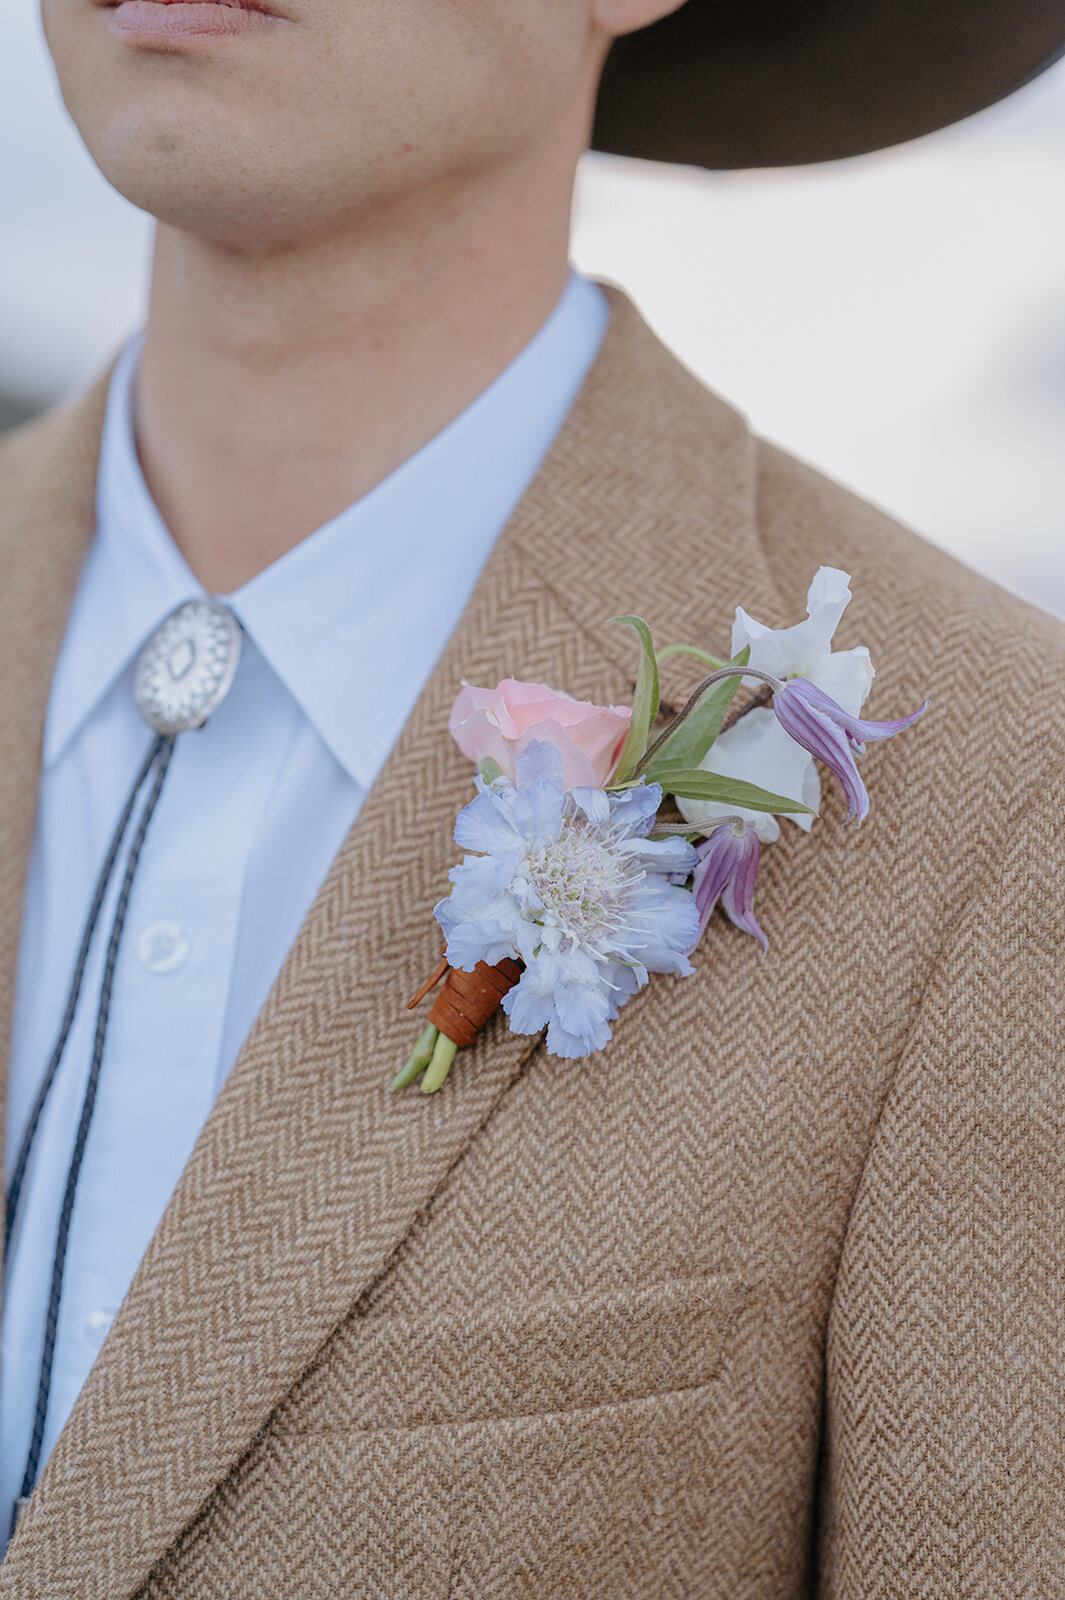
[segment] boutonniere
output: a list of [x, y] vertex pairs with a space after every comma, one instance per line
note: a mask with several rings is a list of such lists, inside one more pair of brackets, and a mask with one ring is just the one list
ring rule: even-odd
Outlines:
[[[653, 973], [692, 974], [690, 958], [716, 907], [766, 951], [766, 940], [755, 916], [754, 893], [761, 846], [779, 838], [781, 817], [809, 832], [821, 806], [820, 761], [843, 786], [848, 822], [864, 820], [870, 802], [856, 762], [869, 741], [886, 739], [917, 722], [929, 704], [898, 720], [877, 722], [859, 716], [874, 679], [868, 649], [832, 650], [832, 638], [851, 596], [848, 574], [823, 566], [810, 586], [805, 621], [773, 631], [737, 610], [728, 662], [689, 645], [670, 645], [657, 653], [648, 623], [635, 615], [614, 619], [634, 629], [641, 652], [632, 707], [599, 707], [537, 684], [507, 679], [491, 690], [463, 684], [448, 724], [460, 750], [476, 764], [476, 797], [458, 814], [453, 837], [465, 856], [450, 872], [451, 892], [434, 907], [446, 943], [442, 961], [409, 1005], [415, 1006], [444, 978], [425, 1029], [391, 1087], [435, 1091], [445, 1081], [454, 1058], [501, 1005], [515, 1033], [545, 1033], [549, 1054], [580, 1058], [606, 1046], [619, 1010]], [[659, 662], [675, 653], [691, 656], [709, 669], [679, 713], [658, 733]], [[737, 713], [733, 703], [741, 684], [756, 691]]]

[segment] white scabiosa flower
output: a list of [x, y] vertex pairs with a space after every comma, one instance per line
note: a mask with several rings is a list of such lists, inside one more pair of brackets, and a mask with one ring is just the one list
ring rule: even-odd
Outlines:
[[688, 955], [699, 934], [699, 916], [692, 894], [682, 885], [697, 864], [694, 848], [682, 839], [648, 840], [662, 796], [657, 784], [646, 784], [615, 794], [588, 788], [564, 789], [561, 755], [551, 744], [535, 740], [517, 759], [516, 784], [503, 777], [485, 785], [456, 820], [455, 841], [470, 853], [451, 873], [452, 892], [434, 912], [446, 936], [448, 963], [466, 971], [510, 957], [524, 963], [523, 976], [502, 1002], [514, 1032], [531, 1034], [547, 1028], [547, 1050], [560, 1057], [581, 1057], [606, 1045], [621, 1005], [655, 972], [691, 973]]

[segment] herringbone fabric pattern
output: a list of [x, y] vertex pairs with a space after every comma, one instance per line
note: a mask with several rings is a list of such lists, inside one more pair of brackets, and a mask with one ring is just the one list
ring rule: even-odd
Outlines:
[[[472, 602], [334, 867], [204, 1131], [0, 1572], [0, 1596], [90, 1600], [327, 1600], [488, 1600], [565, 1595], [611, 1600], [1051, 1596], [1065, 1591], [1062, 964], [1065, 637], [1058, 625], [975, 578], [804, 468], [753, 440], [737, 416], [683, 373], [618, 297], [603, 353], [545, 466], [492, 555]], [[640, 610], [661, 639], [723, 647], [736, 602], [772, 622], [794, 620], [819, 562], [851, 569], [857, 594], [841, 642], [867, 641], [883, 669], [871, 713], [899, 714], [930, 692], [934, 709], [914, 732], [865, 758], [874, 814], [862, 831], [841, 831], [836, 797], [810, 840], [793, 830], [764, 856], [758, 896], [770, 957], [715, 920], [689, 980], [658, 979], [624, 1010], [609, 1050], [581, 1065], [552, 1060], [495, 1021], [433, 1099], [385, 1089], [412, 1029], [402, 1003], [436, 958], [430, 911], [454, 852], [448, 830], [470, 780], [445, 731], [458, 678], [538, 677], [595, 699], [618, 700], [631, 690], [632, 642], [608, 617]], [[4, 707], [16, 754], [4, 804], [31, 816], [40, 707], [86, 520], [95, 412], [85, 412], [65, 521], [39, 511], [70, 440], [55, 422], [0, 456], [2, 562], [51, 617], [25, 684], [34, 716]], [[6, 863], [3, 938], [17, 921], [16, 868]], [[676, 701], [692, 679], [671, 662], [665, 692]]]

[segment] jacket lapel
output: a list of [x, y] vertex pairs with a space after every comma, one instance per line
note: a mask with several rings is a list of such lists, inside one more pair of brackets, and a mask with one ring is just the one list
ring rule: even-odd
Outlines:
[[106, 380], [75, 406], [61, 409], [4, 442], [0, 457], [0, 800], [0, 1140], [3, 1133], [3, 1114], [25, 875], [35, 821], [42, 737], [51, 679], [84, 553], [93, 527], [96, 461], [106, 395]]
[[[596, 700], [623, 700], [631, 693], [634, 652], [629, 634], [607, 621], [616, 612], [642, 610], [665, 638], [724, 643], [737, 600], [775, 613], [775, 597], [752, 526], [751, 445], [742, 422], [679, 369], [617, 295], [612, 322], [596, 366], [540, 473], [490, 557], [471, 601], [337, 859], [221, 1094], [39, 1484], [0, 1574], [0, 1592], [121, 1600], [135, 1591], [357, 1300], [385, 1269], [407, 1233], [537, 1046], [494, 1022], [457, 1065], [445, 1093], [390, 1095], [387, 1078], [406, 1053], [415, 1025], [403, 1004], [438, 957], [439, 943], [431, 912], [456, 853], [449, 839], [454, 816], [470, 794], [469, 768], [446, 735], [447, 713], [461, 677], [489, 683], [509, 674], [548, 681]], [[695, 560], [718, 574], [713, 616], [694, 600], [688, 575]]]

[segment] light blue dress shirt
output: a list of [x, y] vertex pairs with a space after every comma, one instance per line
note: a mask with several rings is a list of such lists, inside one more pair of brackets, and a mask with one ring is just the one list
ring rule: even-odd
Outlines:
[[[465, 412], [379, 486], [227, 598], [246, 632], [242, 658], [230, 696], [203, 730], [181, 735], [134, 885], [116, 977], [103, 1070], [71, 1226], [42, 1464], [53, 1447], [217, 1095], [340, 845], [467, 601], [495, 539], [537, 470], [597, 353], [609, 312], [599, 287], [573, 275], [556, 309], [535, 338]], [[96, 525], [54, 676], [46, 724], [37, 827], [26, 892], [8, 1100], [5, 1169], [8, 1174], [54, 1042], [93, 885], [118, 814], [152, 736], [132, 700], [133, 662], [146, 640], [174, 606], [203, 593], [161, 521], [139, 470], [130, 402], [140, 341], [122, 353], [111, 382], [98, 475]], [[102, 918], [76, 1021], [34, 1145], [8, 1265], [0, 1357], [0, 1542], [21, 1482], [33, 1418], [58, 1215], [89, 1064], [104, 945], [117, 893], [117, 876]]]

